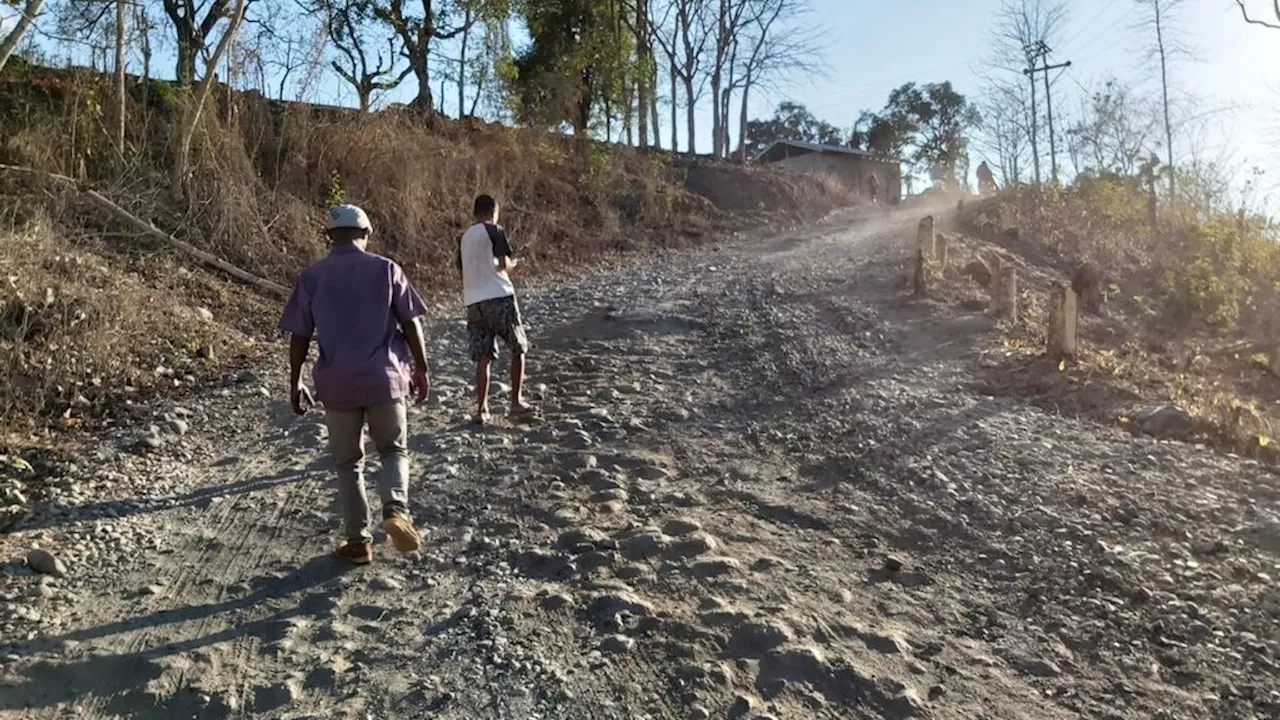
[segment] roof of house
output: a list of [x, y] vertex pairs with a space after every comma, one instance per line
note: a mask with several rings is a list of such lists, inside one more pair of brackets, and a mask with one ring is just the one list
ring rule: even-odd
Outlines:
[[884, 159], [869, 152], [860, 149], [844, 146], [820, 144], [793, 140], [779, 140], [772, 143], [762, 151], [756, 155], [755, 160], [758, 161], [766, 156], [778, 146], [787, 146], [812, 152], [844, 154], [882, 161]]

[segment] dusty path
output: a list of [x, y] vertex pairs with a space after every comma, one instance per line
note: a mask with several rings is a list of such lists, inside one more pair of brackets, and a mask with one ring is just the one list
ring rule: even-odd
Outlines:
[[320, 417], [295, 420], [284, 404], [280, 367], [242, 378], [197, 403], [156, 416], [165, 444], [142, 453], [132, 433], [85, 452], [84, 464], [53, 490], [61, 498], [0, 543], [7, 557], [21, 557], [34, 543], [53, 550], [69, 567], [58, 581], [11, 562], [0, 577], [0, 718], [566, 718], [1177, 718], [1280, 717], [1277, 479], [1270, 470], [1188, 446], [1145, 441], [985, 395], [977, 383], [982, 337], [974, 325], [894, 300], [893, 282], [912, 220], [856, 225], [847, 219], [819, 228], [685, 254], [623, 274], [529, 289], [523, 302], [537, 344], [530, 372], [544, 386], [544, 419], [526, 426], [467, 427], [461, 326], [442, 311], [432, 333], [436, 401], [413, 416], [414, 513], [432, 534], [421, 557], [394, 557], [382, 544], [374, 566], [347, 570], [329, 556], [335, 529]]

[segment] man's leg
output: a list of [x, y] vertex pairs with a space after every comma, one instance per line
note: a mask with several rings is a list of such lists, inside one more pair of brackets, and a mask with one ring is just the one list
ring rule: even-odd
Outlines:
[[525, 354], [522, 352], [512, 352], [510, 372], [512, 384], [510, 399], [510, 404], [513, 409], [518, 409], [526, 406], [523, 397], [523, 387], [525, 367]]
[[479, 422], [485, 422], [488, 416], [488, 396], [491, 373], [491, 364], [497, 353], [497, 339], [487, 313], [489, 301], [483, 301], [467, 307], [467, 323], [470, 357], [477, 364], [475, 373], [477, 408], [475, 419]]
[[403, 400], [371, 408], [367, 411], [370, 435], [381, 457], [382, 466], [376, 479], [383, 509], [383, 528], [391, 538], [397, 550], [401, 552], [414, 552], [420, 548], [420, 538], [410, 519], [408, 504], [409, 461], [407, 451], [407, 411]]
[[477, 418], [488, 414], [488, 396], [491, 377], [491, 371], [492, 357], [484, 356], [477, 360], [475, 377], [477, 397]]
[[514, 413], [531, 409], [524, 401], [523, 390], [526, 366], [526, 356], [529, 344], [521, 316], [517, 299], [514, 296], [502, 299], [497, 320], [498, 332], [511, 353], [510, 375], [511, 381], [510, 408]]
[[328, 430], [330, 446], [336, 463], [338, 498], [343, 521], [343, 532], [348, 545], [366, 545], [373, 539], [368, 529], [369, 511], [366, 493], [363, 482], [363, 429], [366, 412], [362, 409], [352, 410], [326, 410], [325, 419]]

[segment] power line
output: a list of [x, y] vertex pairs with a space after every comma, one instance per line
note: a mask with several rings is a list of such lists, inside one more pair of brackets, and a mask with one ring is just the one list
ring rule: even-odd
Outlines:
[[1082, 36], [1097, 23], [1100, 19], [1114, 8], [1117, 4], [1117, 0], [1110, 0], [1101, 11], [1096, 14], [1083, 28], [1062, 44], [1068, 47]]

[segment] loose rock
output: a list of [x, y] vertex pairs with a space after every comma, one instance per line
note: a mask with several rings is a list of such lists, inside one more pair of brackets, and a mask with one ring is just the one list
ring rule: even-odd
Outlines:
[[33, 549], [26, 556], [27, 565], [39, 573], [56, 577], [65, 577], [67, 573], [67, 568], [61, 560], [48, 551], [41, 549]]

